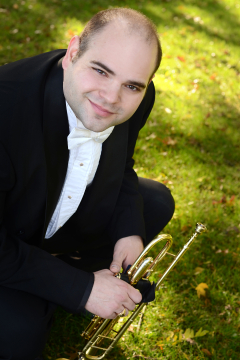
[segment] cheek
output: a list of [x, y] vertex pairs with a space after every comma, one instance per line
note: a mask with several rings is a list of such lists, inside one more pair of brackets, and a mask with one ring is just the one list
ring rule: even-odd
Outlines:
[[96, 90], [99, 90], [101, 87], [102, 82], [100, 76], [99, 76], [92, 71], [90, 70], [86, 72], [85, 72], [78, 77], [78, 86], [80, 90], [82, 93], [89, 92]]
[[135, 111], [136, 111], [140, 104], [144, 96], [145, 95], [139, 94], [140, 95], [134, 94], [134, 96], [127, 96], [125, 99], [125, 109], [129, 115], [130, 114], [133, 115]]

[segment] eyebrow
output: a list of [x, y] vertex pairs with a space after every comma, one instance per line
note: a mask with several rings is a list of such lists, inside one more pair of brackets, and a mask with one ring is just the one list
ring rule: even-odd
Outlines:
[[[105, 70], [110, 74], [112, 75], [116, 75], [115, 72], [110, 69], [105, 65], [102, 63], [98, 61], [92, 61], [89, 63], [91, 63], [95, 65], [99, 66]], [[133, 80], [130, 80], [126, 82], [129, 83], [129, 84], [137, 86], [143, 89], [147, 88], [146, 87], [146, 83], [145, 85], [144, 83]]]
[[105, 65], [103, 63], [96, 61], [91, 61], [90, 63], [97, 65], [101, 67], [105, 70], [112, 75], [116, 75], [114, 72]]

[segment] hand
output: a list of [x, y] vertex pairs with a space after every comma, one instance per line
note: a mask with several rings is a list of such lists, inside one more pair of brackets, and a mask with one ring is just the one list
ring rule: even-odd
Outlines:
[[122, 266], [124, 271], [125, 271], [128, 265], [132, 265], [144, 249], [142, 238], [140, 236], [134, 235], [136, 236], [131, 236], [119, 239], [115, 245], [114, 249], [113, 260], [110, 266], [110, 270], [114, 273], [116, 273], [120, 271]]
[[103, 269], [94, 273], [95, 278], [93, 288], [89, 298], [85, 306], [85, 309], [103, 318], [113, 319], [121, 312], [126, 309], [125, 315], [127, 315], [129, 310], [133, 310], [135, 307], [135, 305], [141, 301], [142, 297], [141, 293], [133, 287], [125, 282], [115, 277], [111, 271], [107, 269]]

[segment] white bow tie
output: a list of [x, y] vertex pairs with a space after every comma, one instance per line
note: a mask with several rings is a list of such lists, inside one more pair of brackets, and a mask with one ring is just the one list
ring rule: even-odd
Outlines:
[[99, 143], [103, 143], [109, 136], [115, 127], [113, 126], [101, 132], [96, 132], [86, 129], [74, 128], [68, 136], [67, 138], [68, 142], [68, 149], [70, 150], [83, 144], [90, 140], [93, 140]]

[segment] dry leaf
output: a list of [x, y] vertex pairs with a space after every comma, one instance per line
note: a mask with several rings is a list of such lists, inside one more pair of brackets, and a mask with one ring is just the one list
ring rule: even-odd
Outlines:
[[223, 316], [226, 312], [224, 310], [223, 312], [219, 314], [219, 316]]
[[152, 134], [146, 137], [145, 140], [155, 139], [156, 138], [156, 134], [154, 133], [152, 133]]
[[[76, 352], [67, 354], [70, 356], [69, 360], [75, 360], [78, 356], [78, 351]], [[69, 359], [65, 359], [63, 360], [67, 360]]]
[[172, 110], [168, 108], [165, 108], [165, 112], [170, 114], [171, 112], [172, 114]]
[[217, 75], [216, 73], [215, 73], [211, 75], [210, 78], [211, 80], [215, 80], [215, 79]]
[[182, 56], [177, 56], [177, 57], [181, 62], [185, 62], [185, 58]]
[[66, 34], [67, 37], [73, 37], [75, 34], [72, 29], [69, 29]]
[[167, 141], [167, 145], [169, 145], [174, 146], [177, 142], [177, 141], [169, 137]]
[[134, 332], [134, 328], [133, 325], [130, 325], [128, 329], [128, 331], [133, 332]]
[[198, 267], [196, 267], [194, 271], [194, 275], [197, 275], [203, 272], [204, 270], [204, 268]]
[[212, 357], [212, 355], [210, 351], [206, 349], [202, 349], [202, 350], [206, 356], [207, 355], [208, 357]]
[[185, 339], [185, 340], [192, 345], [195, 345], [197, 343], [195, 341], [190, 338], [189, 338]]
[[208, 289], [208, 285], [205, 283], [201, 283], [195, 288], [197, 291], [197, 295], [200, 299], [201, 295], [202, 297], [206, 297], [206, 293], [205, 289]]

